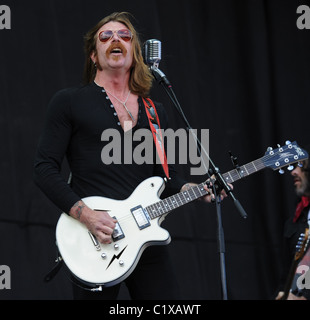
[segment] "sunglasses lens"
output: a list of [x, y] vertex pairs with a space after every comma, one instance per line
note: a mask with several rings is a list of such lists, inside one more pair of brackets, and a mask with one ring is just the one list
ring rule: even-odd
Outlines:
[[110, 30], [106, 30], [108, 31], [104, 31], [100, 32], [99, 36], [99, 40], [104, 43], [108, 41], [113, 36], [113, 32]]
[[121, 29], [123, 30], [119, 30], [117, 33], [119, 37], [123, 40], [127, 42], [131, 40], [132, 38], [132, 34], [129, 30], [125, 29]]

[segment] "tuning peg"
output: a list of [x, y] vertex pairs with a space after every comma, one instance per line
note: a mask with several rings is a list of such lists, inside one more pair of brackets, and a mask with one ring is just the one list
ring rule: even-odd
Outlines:
[[284, 170], [283, 169], [279, 169], [279, 174], [282, 174], [280, 175], [284, 174]]
[[292, 171], [294, 168], [294, 166], [291, 165], [286, 168], [290, 171]]
[[273, 150], [273, 148], [272, 147], [268, 147], [267, 150], [269, 152]]
[[284, 143], [287, 145], [290, 145], [291, 143], [292, 142], [288, 140]]

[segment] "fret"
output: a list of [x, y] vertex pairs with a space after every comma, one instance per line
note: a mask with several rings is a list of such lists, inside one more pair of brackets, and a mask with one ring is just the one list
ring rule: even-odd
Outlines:
[[243, 166], [243, 168], [244, 168], [246, 172], [246, 176], [251, 175], [249, 174], [253, 173], [253, 167], [252, 163], [248, 163], [248, 164]]
[[263, 160], [262, 160], [263, 158], [259, 159], [258, 159], [254, 161], [253, 162], [254, 167], [255, 165], [256, 171], [262, 170], [261, 169], [265, 168], [265, 165]]
[[147, 212], [150, 218], [153, 219], [154, 217], [153, 218], [153, 213], [151, 209], [151, 206], [146, 207], [145, 209]]
[[156, 202], [154, 205], [153, 203], [153, 212], [155, 217], [157, 217], [159, 215], [159, 211], [160, 211]]
[[160, 215], [164, 214], [164, 208], [162, 206], [162, 201], [158, 202], [157, 203], [157, 208], [160, 213]]
[[166, 213], [170, 211], [171, 211], [171, 210], [168, 202], [165, 198], [162, 202], [165, 212]]
[[[246, 175], [249, 175], [249, 171], [247, 170], [247, 166], [245, 164], [243, 167], [246, 172]], [[243, 173], [243, 172], [242, 171], [242, 173]]]
[[183, 202], [186, 203], [190, 201], [190, 199], [189, 190], [185, 191], [182, 193], [183, 199], [184, 197]]
[[157, 211], [153, 203], [150, 207], [151, 212], [150, 216], [153, 218], [154, 218], [158, 217], [156, 215]]
[[172, 209], [168, 200], [169, 199], [164, 199], [163, 201], [166, 209], [168, 210], [166, 211], [171, 211], [173, 208]]
[[168, 203], [170, 208], [171, 208], [171, 210], [175, 209], [175, 200], [174, 202], [173, 197], [169, 197], [165, 199], [167, 203]]
[[196, 186], [197, 191], [199, 191], [199, 193], [200, 197], [206, 195], [206, 190], [204, 188], [204, 184], [199, 184], [201, 185]]
[[187, 203], [190, 201], [187, 200], [188, 196], [187, 198], [188, 194], [188, 192], [186, 191], [181, 193], [180, 193], [182, 200], [182, 205]]
[[223, 177], [227, 183], [232, 183], [233, 181], [233, 179], [230, 172], [226, 172], [228, 173], [223, 174]]
[[176, 195], [179, 199], [179, 201], [177, 200], [178, 207], [182, 204], [181, 193], [179, 193]]
[[250, 164], [249, 162], [246, 166], [245, 164], [245, 167], [247, 171], [247, 175], [249, 175], [257, 171], [255, 165], [254, 167], [254, 163], [252, 161]]
[[167, 200], [169, 203], [170, 201], [170, 205], [173, 209], [177, 207], [176, 205], [176, 201], [174, 196], [170, 196], [172, 197], [168, 197]]
[[196, 199], [194, 191], [194, 188], [190, 188], [188, 191], [187, 189], [188, 195], [190, 199], [189, 201], [193, 201], [191, 200]]
[[239, 174], [237, 169], [235, 169], [231, 171], [230, 172], [233, 178], [233, 181], [237, 181], [236, 180], [240, 179], [240, 174]]
[[240, 167], [240, 170], [238, 170], [236, 169], [237, 172], [240, 178], [244, 178], [244, 177], [249, 175], [248, 171], [246, 167], [246, 165], [244, 165]]
[[196, 199], [200, 197], [201, 195], [199, 188], [199, 186], [196, 186], [192, 188], [192, 189], [194, 196]]

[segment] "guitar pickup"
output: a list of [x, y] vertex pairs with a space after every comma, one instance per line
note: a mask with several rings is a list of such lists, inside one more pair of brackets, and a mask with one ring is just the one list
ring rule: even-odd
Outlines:
[[112, 237], [113, 241], [117, 241], [124, 238], [125, 236], [121, 227], [119, 223], [116, 218], [117, 217], [113, 217], [113, 219], [115, 219], [117, 221], [113, 232], [112, 235]]
[[145, 212], [142, 207], [143, 206], [139, 206], [135, 207], [130, 210], [140, 230], [148, 227], [150, 224], [149, 220]]

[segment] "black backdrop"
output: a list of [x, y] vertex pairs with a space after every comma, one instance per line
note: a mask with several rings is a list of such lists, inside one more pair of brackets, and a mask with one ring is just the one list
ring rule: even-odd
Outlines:
[[[1, 184], [0, 197], [0, 264], [11, 268], [11, 290], [0, 289], [0, 299], [71, 299], [70, 283], [62, 271], [49, 285], [43, 282], [44, 274], [54, 265], [55, 249], [55, 225], [60, 213], [35, 186], [32, 180], [33, 158], [41, 131], [47, 104], [53, 94], [61, 88], [78, 85], [81, 81], [84, 59], [82, 38], [86, 31], [104, 16], [115, 11], [129, 11], [136, 17], [135, 23], [143, 39], [156, 38], [161, 40], [163, 48], [161, 68], [172, 83], [176, 94], [192, 127], [198, 129], [210, 129], [210, 156], [223, 173], [232, 169], [228, 152], [230, 149], [237, 156], [240, 165], [262, 157], [268, 146], [283, 145], [286, 139], [295, 140], [300, 144], [309, 143], [308, 127], [310, 95], [310, 43], [310, 30], [299, 30], [296, 25], [298, 6], [310, 1], [285, 0], [242, 0], [150, 0], [146, 1], [50, 0], [8, 0], [4, 3], [11, 8], [11, 30], [0, 30], [0, 144], [1, 148], [0, 169]], [[248, 213], [248, 219], [242, 219], [229, 198], [224, 201], [222, 208], [226, 248], [226, 266], [228, 298], [234, 300], [253, 299], [272, 299], [278, 285], [283, 221], [293, 212], [294, 202], [292, 183], [289, 174], [281, 175], [268, 169], [235, 183], [234, 193]], [[217, 223], [215, 206], [197, 202], [172, 212], [163, 223], [169, 230], [173, 239], [169, 247], [173, 256], [175, 274], [179, 277], [183, 299], [221, 299], [220, 269], [217, 242]], [[155, 83], [152, 95], [154, 99], [164, 101], [173, 127], [184, 126], [162, 88]], [[179, 167], [181, 174], [188, 175], [188, 165]], [[188, 177], [196, 182], [202, 181], [204, 177]], [[125, 287], [121, 298], [128, 299]]]

